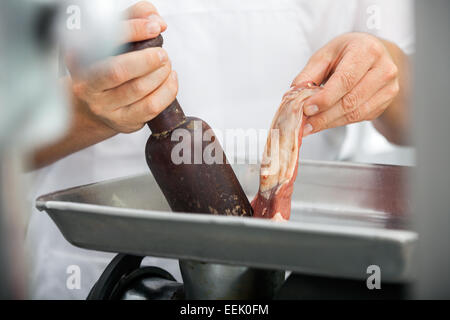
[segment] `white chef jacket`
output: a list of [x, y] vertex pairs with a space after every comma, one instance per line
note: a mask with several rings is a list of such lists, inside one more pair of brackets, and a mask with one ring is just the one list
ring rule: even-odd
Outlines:
[[[154, 0], [153, 3], [168, 24], [168, 28], [164, 35], [166, 49], [179, 76], [179, 90], [178, 99], [186, 114], [201, 117], [217, 130], [236, 128], [268, 129], [283, 94], [314, 52], [333, 38], [346, 32], [359, 31], [369, 32], [397, 43], [406, 53], [413, 53], [414, 40], [412, 0], [337, 1], [329, 0]], [[112, 254], [81, 249], [73, 246], [66, 241], [48, 215], [31, 208], [32, 212], [26, 236], [29, 257], [32, 267], [30, 271], [31, 297], [39, 299], [84, 299], [95, 282], [113, 256]], [[129, 175], [149, 172], [144, 157], [144, 147], [149, 134], [148, 127], [131, 134], [121, 134], [65, 158], [47, 167], [34, 172], [34, 188], [28, 197], [32, 200], [42, 194], [69, 187]], [[359, 145], [364, 144], [358, 131], [360, 127], [353, 128], [349, 126], [333, 129], [305, 138], [301, 151], [301, 159], [339, 160], [351, 155]], [[177, 262], [172, 260], [148, 258], [146, 263], [163, 267], [181, 280]], [[79, 266], [81, 273], [81, 289], [65, 285], [72, 265]], [[123, 0], [115, 3], [124, 8], [137, 1]]]

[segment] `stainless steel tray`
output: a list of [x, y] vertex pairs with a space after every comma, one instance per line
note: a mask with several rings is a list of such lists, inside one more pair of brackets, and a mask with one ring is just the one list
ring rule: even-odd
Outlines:
[[[211, 262], [296, 271], [310, 274], [359, 279], [367, 279], [367, 266], [378, 265], [381, 269], [382, 281], [397, 282], [410, 280], [413, 273], [412, 263], [417, 234], [409, 230], [409, 197], [405, 194], [403, 185], [407, 183], [410, 168], [405, 167], [305, 161], [300, 165], [293, 196], [291, 221], [282, 223], [252, 218], [229, 217], [195, 214], [172, 213], [152, 176], [148, 174], [101, 182], [69, 189], [42, 196], [37, 199], [37, 208], [47, 212], [70, 243], [83, 248], [113, 252], [197, 260]], [[258, 190], [258, 165], [235, 165], [234, 169], [246, 192], [251, 199]]]

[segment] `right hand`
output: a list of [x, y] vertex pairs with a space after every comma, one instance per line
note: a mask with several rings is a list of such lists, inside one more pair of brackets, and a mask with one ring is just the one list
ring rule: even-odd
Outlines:
[[[176, 73], [171, 68], [171, 64], [165, 50], [161, 48], [150, 48], [142, 50], [108, 58], [82, 70], [78, 69], [69, 62], [68, 66], [72, 79], [72, 89], [74, 98], [84, 105], [93, 118], [101, 124], [106, 125], [117, 133], [130, 133], [141, 129], [145, 123], [155, 117], [168, 106], [176, 97], [178, 89], [178, 83]], [[148, 2], [142, 1], [127, 9], [127, 20], [123, 21], [127, 35], [123, 42], [132, 42], [155, 38], [168, 27], [159, 15], [154, 6]]]

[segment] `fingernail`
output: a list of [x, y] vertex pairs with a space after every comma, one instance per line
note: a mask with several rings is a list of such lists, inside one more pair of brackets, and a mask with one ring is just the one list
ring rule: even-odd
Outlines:
[[168, 60], [168, 56], [166, 51], [163, 49], [162, 49], [158, 51], [158, 54], [161, 62], [163, 63], [167, 61]]
[[161, 30], [160, 24], [157, 22], [149, 22], [147, 25], [147, 29], [148, 33], [153, 35], [154, 34], [159, 34]]
[[159, 21], [161, 26], [167, 28], [167, 23], [163, 20], [165, 19], [163, 19], [159, 16], [158, 15], [158, 19]]
[[175, 80], [176, 82], [177, 78], [177, 73], [174, 71], [172, 71], [172, 75], [171, 75], [174, 81]]
[[158, 22], [158, 23], [162, 29], [163, 25], [165, 27], [167, 27], [167, 23], [162, 19], [162, 17], [157, 14], [155, 14], [153, 13], [147, 17], [148, 20], [154, 22]]
[[306, 107], [305, 106], [305, 111], [304, 111], [307, 116], [311, 116], [316, 114], [319, 110], [318, 106], [316, 105], [310, 105]]
[[303, 137], [304, 137], [310, 134], [313, 130], [313, 129], [312, 125], [308, 123], [308, 125], [307, 123], [304, 127], [303, 133]]

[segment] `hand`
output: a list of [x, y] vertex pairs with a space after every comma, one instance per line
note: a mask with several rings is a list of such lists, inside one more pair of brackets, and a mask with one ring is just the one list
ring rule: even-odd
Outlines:
[[304, 129], [304, 136], [327, 129], [367, 120], [373, 120], [381, 115], [396, 97], [399, 91], [399, 83], [398, 68], [382, 40], [372, 35], [361, 33], [349, 33], [336, 38], [323, 47], [313, 55], [301, 73], [293, 80], [293, 85], [308, 81], [312, 81], [318, 84], [324, 84], [323, 90], [305, 101], [304, 113], [308, 116]]
[[[99, 125], [105, 125], [117, 132], [129, 133], [139, 130], [148, 121], [154, 118], [170, 104], [176, 97], [178, 86], [176, 73], [171, 69], [171, 64], [164, 49], [160, 48], [149, 48], [140, 51], [132, 52], [108, 58], [82, 70], [77, 69], [74, 63], [68, 62], [68, 67], [71, 73], [73, 94], [80, 104], [82, 103]], [[127, 37], [121, 40], [125, 42], [131, 42], [144, 40], [156, 37], [168, 27], [158, 14], [154, 6], [147, 2], [142, 1], [129, 8], [126, 12], [128, 19], [123, 22]]]

